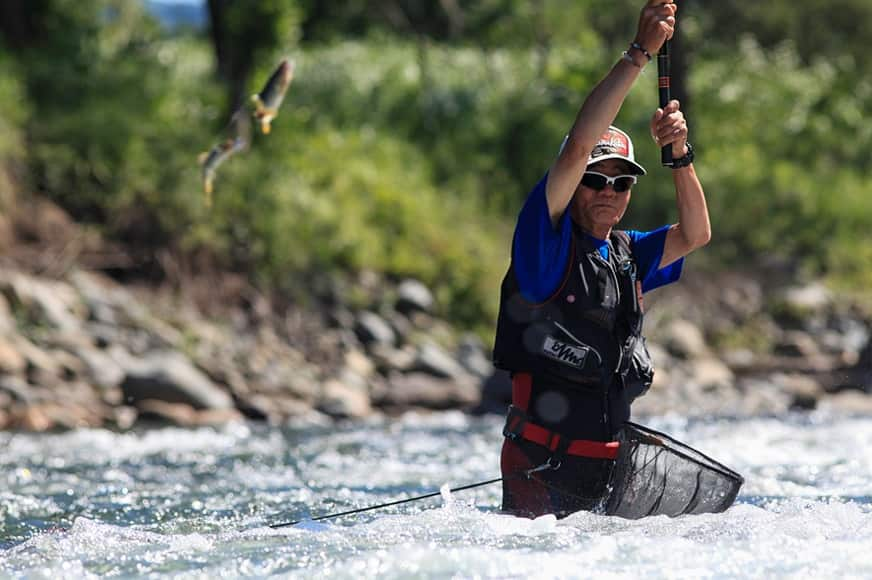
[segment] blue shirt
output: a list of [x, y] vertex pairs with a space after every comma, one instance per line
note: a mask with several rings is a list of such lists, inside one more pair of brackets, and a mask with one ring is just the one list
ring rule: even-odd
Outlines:
[[[546, 192], [547, 174], [530, 193], [520, 213], [514, 234], [512, 254], [513, 266], [521, 294], [525, 300], [535, 303], [544, 302], [553, 295], [563, 280], [571, 251], [572, 227], [569, 211], [565, 211], [556, 228], [552, 224], [547, 207]], [[667, 225], [647, 233], [628, 229], [632, 250], [637, 262], [643, 293], [673, 282], [680, 278], [684, 259], [682, 258], [663, 268], [658, 268], [662, 257], [667, 233], [671, 226]], [[608, 242], [589, 236], [604, 257], [608, 260]]]

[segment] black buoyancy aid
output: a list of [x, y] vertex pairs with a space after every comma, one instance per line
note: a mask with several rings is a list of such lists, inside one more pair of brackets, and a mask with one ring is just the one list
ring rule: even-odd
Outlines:
[[[573, 402], [573, 415], [551, 423], [554, 428], [568, 427], [578, 435], [608, 438], [629, 415], [629, 403], [639, 393], [629, 394], [623, 392], [637, 349], [645, 347], [641, 337], [643, 316], [640, 284], [628, 234], [622, 231], [613, 231], [609, 239], [609, 260], [603, 259], [598, 249], [578, 227], [574, 225], [571, 254], [566, 274], [560, 288], [545, 302], [538, 304], [528, 302], [521, 295], [512, 266], [503, 280], [493, 359], [496, 367], [514, 372], [524, 372], [533, 374], [533, 399], [547, 390], [552, 399], [567, 395]], [[599, 425], [588, 430], [578, 426], [578, 412], [598, 421]], [[538, 417], [535, 406], [529, 410], [532, 420], [548, 424], [548, 417]]]

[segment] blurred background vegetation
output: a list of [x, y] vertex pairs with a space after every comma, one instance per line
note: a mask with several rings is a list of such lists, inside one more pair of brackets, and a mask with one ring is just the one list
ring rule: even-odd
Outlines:
[[[582, 100], [633, 38], [641, 0], [347, 0], [209, 0], [202, 3], [143, 0], [5, 0], [0, 6], [0, 198], [4, 211], [28, 196], [44, 195], [130, 253], [132, 261], [109, 272], [121, 279], [167, 280], [167, 255], [192, 276], [205, 269], [242, 272], [260, 287], [295, 300], [310, 294], [312, 281], [369, 270], [391, 277], [416, 276], [435, 290], [444, 314], [462, 326], [491, 333], [499, 281], [506, 267], [515, 215], [530, 188], [545, 173]], [[755, 4], [730, 0], [679, 1], [681, 22], [674, 55], [675, 95], [683, 100], [711, 209], [715, 238], [693, 263], [709, 268], [782, 266], [858, 291], [872, 283], [872, 60], [868, 56], [872, 27], [872, 4], [866, 0], [772, 0]], [[230, 160], [218, 171], [214, 207], [205, 206], [197, 155], [221, 139], [231, 112], [257, 90], [283, 56], [297, 61], [295, 77], [271, 135], [255, 135], [251, 150]], [[658, 153], [648, 138], [647, 122], [656, 105], [656, 73], [652, 65], [641, 77], [616, 122], [636, 137], [641, 162], [653, 170], [637, 187], [625, 227], [650, 228], [676, 219], [670, 176], [658, 167]]]

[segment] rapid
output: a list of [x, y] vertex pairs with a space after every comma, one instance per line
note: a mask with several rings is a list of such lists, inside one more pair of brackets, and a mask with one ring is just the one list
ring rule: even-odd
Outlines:
[[[500, 484], [450, 494], [448, 488], [498, 477], [502, 419], [444, 412], [337, 425], [314, 422], [281, 429], [253, 423], [194, 429], [165, 428], [119, 433], [103, 430], [79, 430], [56, 434], [0, 433], [0, 577], [50, 578], [145, 577], [204, 578], [270, 577], [303, 578], [741, 578], [872, 578], [872, 418], [816, 413], [745, 419], [647, 418], [639, 421], [676, 437], [740, 472], [746, 480], [736, 504], [725, 513], [669, 518], [664, 516], [632, 521], [581, 512], [559, 521], [548, 515], [531, 521], [499, 514]], [[438, 497], [361, 514], [277, 529], [268, 526], [438, 491]]]

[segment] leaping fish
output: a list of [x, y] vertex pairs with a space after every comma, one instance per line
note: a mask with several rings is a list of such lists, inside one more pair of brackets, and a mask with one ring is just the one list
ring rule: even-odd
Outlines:
[[260, 123], [263, 134], [269, 134], [271, 129], [271, 121], [276, 118], [279, 109], [293, 77], [294, 64], [286, 59], [279, 64], [261, 91], [251, 97], [255, 107], [253, 115]]
[[200, 154], [198, 160], [202, 168], [202, 175], [204, 184], [205, 200], [207, 207], [211, 206], [212, 200], [213, 182], [217, 168], [233, 154], [247, 149], [251, 138], [251, 122], [244, 108], [240, 108], [232, 116], [223, 133], [228, 137], [216, 145], [209, 151]]
[[217, 168], [230, 157], [234, 154], [244, 149], [247, 144], [245, 140], [239, 136], [235, 138], [228, 138], [214, 146], [210, 151], [200, 154], [198, 161], [202, 167], [202, 174], [207, 207], [211, 207], [212, 201], [213, 182]]

